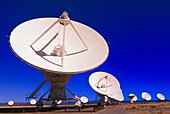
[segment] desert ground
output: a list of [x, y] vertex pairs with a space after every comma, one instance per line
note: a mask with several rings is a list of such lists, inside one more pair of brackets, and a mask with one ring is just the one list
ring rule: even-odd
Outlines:
[[[67, 109], [66, 113], [65, 110], [54, 110], [50, 112], [24, 112], [24, 114], [57, 114], [55, 113], [60, 114], [170, 114], [170, 102], [151, 102], [149, 103], [132, 103], [134, 104], [126, 103], [121, 103], [118, 105], [117, 106], [113, 105], [108, 105], [103, 108], [104, 109], [96, 110], [94, 113], [93, 108], [87, 108], [81, 109], [80, 113], [78, 109]], [[13, 112], [8, 113], [4, 112], [6, 113], [0, 113], [3, 114], [13, 114], [14, 113]], [[23, 114], [23, 112], [21, 112], [17, 114]], [[15, 111], [14, 114], [16, 114], [16, 112]]]

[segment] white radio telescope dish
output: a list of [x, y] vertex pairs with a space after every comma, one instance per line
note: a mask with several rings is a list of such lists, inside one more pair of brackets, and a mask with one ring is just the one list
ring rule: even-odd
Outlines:
[[142, 93], [142, 98], [147, 101], [151, 100], [151, 95], [149, 93], [145, 92]]
[[34, 105], [38, 102], [34, 99], [32, 99], [31, 101], [30, 99], [30, 104], [33, 105]]
[[58, 105], [62, 103], [62, 100], [57, 101], [59, 100], [54, 101], [58, 104]]
[[163, 101], [164, 99], [165, 101], [165, 96], [163, 94], [159, 93], [157, 95], [158, 99]]
[[[108, 45], [102, 36], [97, 32], [93, 29], [85, 25], [75, 21], [70, 20], [67, 12], [63, 12], [63, 14], [58, 18], [49, 17], [47, 18], [39, 18], [30, 20], [20, 24], [11, 32], [10, 38], [9, 42], [12, 49], [17, 56], [25, 62], [43, 72], [46, 79], [40, 86], [45, 84], [47, 82], [51, 82], [50, 92], [48, 98], [43, 100], [66, 100], [66, 90], [74, 97], [75, 95], [69, 90], [65, 87], [65, 83], [69, 81], [71, 76], [74, 74], [85, 72], [96, 68], [100, 66], [107, 59], [109, 51]], [[35, 91], [27, 98], [32, 98], [39, 89], [39, 86]], [[71, 99], [77, 100], [75, 97]]]
[[116, 93], [107, 95], [108, 97], [113, 99], [117, 101], [123, 101], [124, 99], [124, 97], [121, 89], [118, 89], [118, 91]]
[[94, 69], [100, 66], [107, 59], [109, 51], [108, 46], [106, 42], [102, 36], [97, 32], [91, 28], [85, 25], [75, 21], [67, 20], [71, 24], [65, 25], [61, 24], [62, 18], [54, 18], [43, 18], [33, 19], [20, 24], [11, 32], [10, 39], [9, 41], [12, 49], [17, 56], [28, 64], [40, 70], [45, 71], [56, 73], [65, 74], [72, 74], [84, 72]]
[[130, 103], [133, 103], [133, 101], [137, 101], [137, 96], [134, 94], [130, 93], [128, 97], [130, 98]]
[[8, 100], [8, 105], [10, 106], [14, 105], [14, 101], [10, 100], [9, 102]]
[[96, 72], [92, 74], [91, 74], [89, 78], [89, 83], [92, 88], [98, 93], [104, 95], [110, 95], [115, 94], [120, 87], [120, 85], [118, 81], [115, 77], [108, 73], [104, 72]]
[[83, 103], [87, 103], [88, 102], [88, 98], [84, 96], [83, 95], [80, 99], [81, 102]]
[[132, 98], [133, 101], [137, 101], [137, 96], [136, 95], [131, 93], [130, 95], [129, 93], [129, 97], [133, 97]]

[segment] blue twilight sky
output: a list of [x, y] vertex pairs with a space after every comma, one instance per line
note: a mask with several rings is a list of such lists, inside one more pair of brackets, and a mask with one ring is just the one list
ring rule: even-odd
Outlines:
[[[66, 86], [79, 97], [86, 95], [91, 100], [96, 99], [96, 94], [89, 84], [88, 81], [89, 76], [94, 72], [99, 71], [107, 72], [113, 75], [119, 80], [125, 99], [126, 100], [130, 100], [126, 97], [131, 93], [136, 94], [139, 100], [142, 100], [141, 95], [143, 91], [149, 92], [154, 100], [157, 100], [156, 95], [159, 92], [165, 95], [166, 99], [170, 99], [170, 7], [170, 3], [162, 0], [0, 0], [0, 102], [6, 102], [11, 99], [17, 101], [25, 101], [26, 94], [31, 92], [42, 82], [44, 78], [41, 72], [21, 61], [12, 51], [8, 43], [10, 33], [18, 24], [31, 19], [42, 17], [59, 17], [63, 11], [67, 11], [71, 19], [87, 25], [99, 32], [104, 37], [108, 44], [110, 52], [107, 61], [97, 69], [85, 73], [74, 75]], [[46, 84], [40, 92], [41, 95], [49, 86], [50, 84]]]

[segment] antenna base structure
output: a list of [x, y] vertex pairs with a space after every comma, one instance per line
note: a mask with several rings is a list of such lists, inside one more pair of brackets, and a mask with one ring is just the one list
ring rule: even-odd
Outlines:
[[130, 100], [131, 105], [133, 103], [135, 102], [133, 101], [137, 101], [137, 96], [135, 94], [131, 93], [130, 93], [128, 97]]
[[136, 96], [128, 96], [130, 100], [130, 104], [131, 104], [135, 103], [133, 101], [133, 98]]
[[[51, 84], [50, 90], [49, 88], [40, 98], [39, 101], [43, 100], [50, 101], [56, 101], [65, 100], [63, 101], [70, 100], [74, 100], [78, 101], [78, 97], [67, 88], [66, 89], [65, 83], [69, 82], [72, 75], [73, 74], [59, 74], [48, 72], [43, 71], [44, 77], [45, 77], [45, 81], [44, 81], [33, 91], [31, 95], [27, 97], [28, 101], [30, 98], [34, 98], [34, 97], [43, 86], [44, 85], [46, 84], [44, 83], [50, 82]], [[67, 92], [73, 96], [69, 98], [68, 98], [66, 94], [66, 92]], [[45, 97], [48, 93], [48, 97], [46, 99]]]
[[97, 93], [100, 98], [99, 102], [97, 103], [100, 105], [104, 105], [106, 103], [105, 99], [105, 95], [103, 95], [99, 93]]

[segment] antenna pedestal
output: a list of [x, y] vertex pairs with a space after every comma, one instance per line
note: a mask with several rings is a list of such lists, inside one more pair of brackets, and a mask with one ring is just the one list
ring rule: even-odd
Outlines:
[[98, 94], [99, 98], [100, 97], [99, 103], [100, 105], [104, 105], [105, 101], [105, 96], [99, 93]]
[[[77, 95], [74, 94], [69, 90], [65, 87], [65, 83], [69, 82], [72, 75], [73, 74], [62, 74], [64, 75], [54, 73], [44, 72], [43, 72], [45, 76], [46, 80], [46, 81], [51, 83], [50, 91], [48, 97], [48, 99], [43, 99], [43, 97], [40, 99], [45, 100], [58, 100], [56, 101], [61, 100], [69, 100], [67, 99], [72, 100], [76, 100], [75, 96]], [[67, 90], [74, 98], [67, 98], [66, 93]]]
[[134, 104], [133, 99], [135, 96], [128, 96], [130, 100], [131, 105], [133, 102]]
[[[27, 99], [32, 98], [34, 98], [37, 93], [43, 86], [46, 82], [50, 82], [51, 84], [50, 90], [49, 88], [40, 98], [39, 101], [43, 100], [52, 101], [68, 100], [75, 100], [77, 101], [78, 99], [75, 94], [73, 94], [70, 90], [65, 87], [65, 83], [69, 82], [72, 75], [73, 74], [60, 74], [48, 72], [42, 71], [44, 75], [45, 79], [40, 85], [41, 86], [39, 86], [33, 91], [31, 95], [27, 97]], [[68, 97], [67, 98], [66, 93], [68, 93], [72, 95], [72, 97]], [[45, 95], [46, 97], [47, 93], [49, 93], [47, 98], [44, 98]]]
[[[65, 83], [70, 81], [70, 77], [73, 75], [67, 74], [62, 76], [58, 74], [48, 73], [44, 73], [45, 75], [46, 80], [51, 83], [50, 92], [48, 98], [52, 100], [59, 100], [63, 99], [61, 100], [66, 100], [67, 96], [66, 98], [66, 90], [69, 90], [65, 87]], [[70, 94], [74, 95], [73, 93]]]
[[132, 98], [131, 100], [130, 98], [130, 103], [133, 104], [134, 103]]

